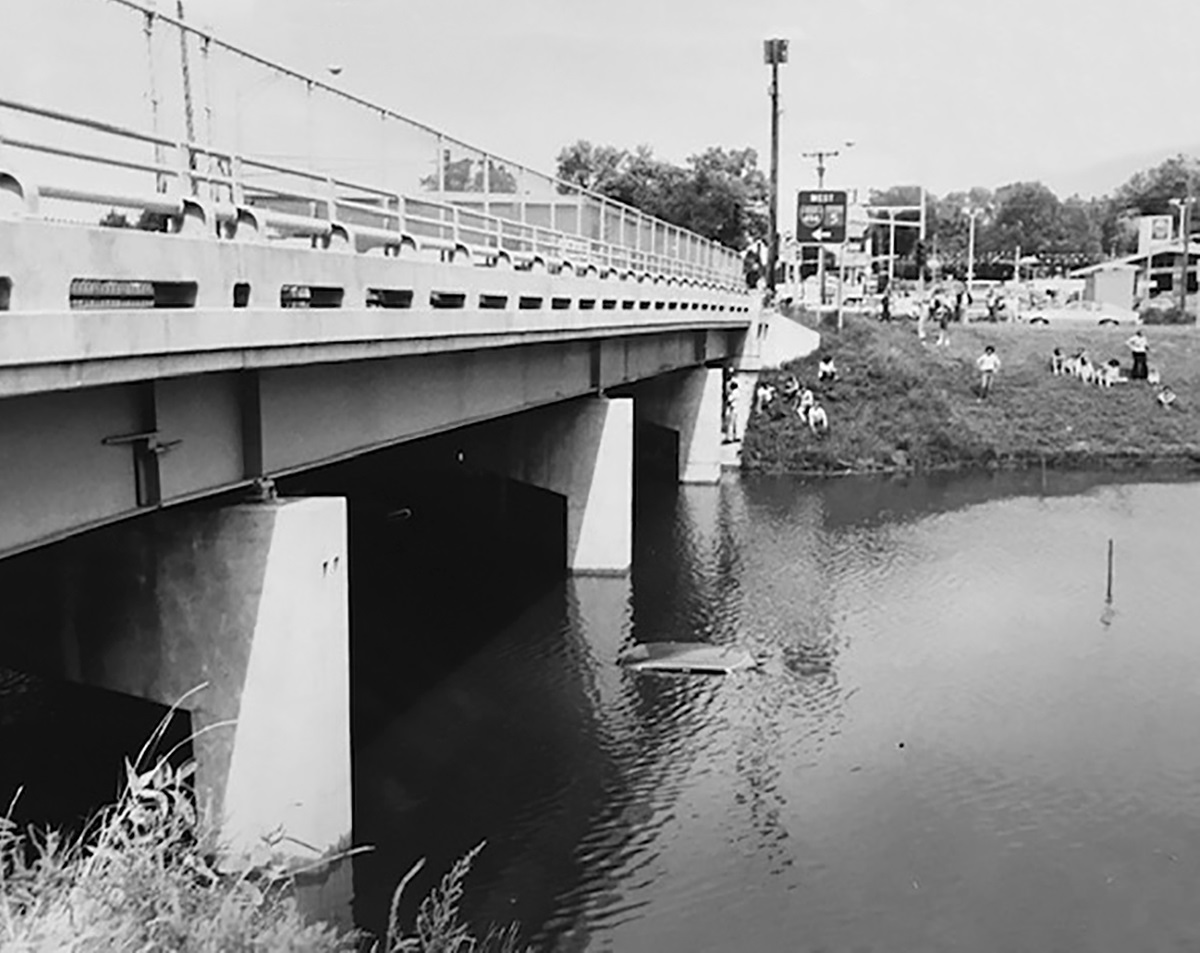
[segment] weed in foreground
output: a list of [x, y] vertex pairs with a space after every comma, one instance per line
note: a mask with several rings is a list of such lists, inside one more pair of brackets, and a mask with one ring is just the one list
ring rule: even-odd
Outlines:
[[[191, 788], [194, 762], [173, 766], [170, 753], [145, 770], [140, 770], [168, 722], [167, 718], [134, 762], [125, 762], [125, 786], [115, 803], [95, 816], [77, 836], [51, 830], [21, 829], [12, 821], [12, 805], [0, 821], [0, 948], [9, 953], [48, 953], [122, 950], [203, 953], [350, 951], [367, 948], [379, 953], [517, 953], [517, 925], [490, 930], [479, 940], [462, 921], [459, 910], [465, 879], [482, 843], [461, 859], [421, 903], [412, 936], [406, 936], [397, 918], [401, 894], [424, 862], [417, 863], [396, 888], [384, 947], [358, 931], [348, 931], [308, 918], [293, 897], [297, 870], [276, 851], [280, 839], [267, 839], [254, 858], [230, 858], [222, 853], [215, 826], [197, 814]], [[346, 853], [320, 862], [344, 859]]]

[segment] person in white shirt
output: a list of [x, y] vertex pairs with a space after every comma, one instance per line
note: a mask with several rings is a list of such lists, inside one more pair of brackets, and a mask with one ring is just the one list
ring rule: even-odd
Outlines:
[[1147, 354], [1148, 350], [1148, 341], [1140, 328], [1126, 341], [1132, 355], [1132, 368], [1129, 375], [1131, 380], [1146, 380], [1148, 376]]
[[818, 367], [818, 382], [835, 381], [837, 377], [837, 371], [832, 357], [825, 356], [820, 359]]
[[1120, 363], [1116, 358], [1110, 360], [1101, 368], [1101, 372], [1098, 382], [1103, 388], [1110, 388], [1115, 384], [1121, 382]]
[[755, 391], [755, 409], [757, 414], [764, 414], [769, 406], [773, 401], [775, 397], [775, 386], [766, 382], [759, 382]]
[[986, 345], [984, 353], [976, 361], [977, 367], [981, 374], [980, 387], [980, 399], [986, 398], [989, 394], [994, 376], [1002, 364], [992, 345]]
[[827, 414], [824, 408], [818, 404], [814, 404], [809, 411], [808, 416], [808, 423], [812, 432], [816, 435], [821, 435], [829, 432], [829, 423]]
[[800, 418], [808, 423], [809, 412], [815, 404], [815, 396], [812, 390], [806, 387], [801, 392], [797, 408], [797, 412]]

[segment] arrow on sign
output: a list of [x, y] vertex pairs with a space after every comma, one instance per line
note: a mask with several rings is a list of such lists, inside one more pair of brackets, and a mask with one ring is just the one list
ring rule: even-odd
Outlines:
[[831, 237], [833, 233], [824, 229], [818, 229], [811, 232], [811, 237], [819, 241], [823, 241], [827, 238]]

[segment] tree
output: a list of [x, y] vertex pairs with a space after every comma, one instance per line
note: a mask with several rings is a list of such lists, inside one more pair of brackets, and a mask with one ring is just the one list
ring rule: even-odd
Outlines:
[[[452, 161], [450, 149], [443, 151], [441, 192], [485, 192], [511, 194], [517, 193], [517, 180], [507, 167], [490, 158], [477, 160], [469, 155]], [[434, 171], [420, 180], [422, 187], [429, 191], [439, 191], [438, 172]], [[485, 188], [484, 175], [485, 167], [488, 172], [489, 180]]]
[[98, 222], [99, 226], [114, 228], [133, 228], [144, 231], [166, 232], [170, 230], [170, 216], [163, 213], [147, 210], [141, 210], [136, 224], [130, 222], [128, 216], [125, 212], [118, 212], [115, 208], [108, 211]]
[[727, 246], [741, 249], [754, 240], [768, 239], [769, 225], [767, 213], [769, 186], [766, 178], [757, 167], [757, 153], [752, 148], [724, 150], [718, 147], [711, 147], [705, 152], [688, 158], [689, 174], [683, 188], [673, 197], [680, 207], [668, 209], [670, 220]]
[[1104, 250], [1102, 224], [1096, 214], [1098, 208], [1092, 203], [1086, 201], [1075, 195], [1062, 202], [1060, 209], [1061, 226], [1058, 247], [1053, 250], [1061, 252], [1081, 254], [1093, 259], [1101, 257]]
[[724, 149], [715, 146], [689, 158], [684, 168], [655, 157], [649, 146], [642, 145], [631, 151], [610, 146], [596, 146], [584, 139], [562, 149], [558, 157], [558, 177], [566, 183], [559, 186], [560, 193], [569, 194], [575, 184], [736, 249], [743, 249], [754, 240], [766, 237], [768, 184], [764, 175], [757, 167], [757, 153], [752, 149]]
[[1169, 199], [1182, 199], [1187, 192], [1189, 181], [1192, 195], [1200, 195], [1200, 171], [1194, 158], [1177, 155], [1148, 170], [1138, 172], [1116, 190], [1114, 198], [1118, 207], [1143, 215], [1171, 214], [1173, 210]]
[[998, 254], [1010, 253], [1017, 248], [1029, 254], [1056, 249], [1061, 246], [1061, 203], [1053, 191], [1040, 182], [1018, 182], [998, 188], [995, 195], [997, 209], [991, 225], [980, 238], [981, 250]]
[[[629, 157], [627, 151], [610, 146], [594, 146], [591, 142], [581, 139], [561, 150], [557, 160], [557, 175], [559, 179], [595, 191], [603, 191], [619, 174]], [[559, 191], [565, 194], [572, 190], [560, 184]]]

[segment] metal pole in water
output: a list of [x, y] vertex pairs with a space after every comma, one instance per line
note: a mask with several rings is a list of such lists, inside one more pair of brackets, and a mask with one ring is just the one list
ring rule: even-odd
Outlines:
[[1111, 538], [1108, 541], [1107, 579], [1106, 603], [1111, 605], [1112, 601], [1113, 569], [1113, 560], [1114, 544]]

